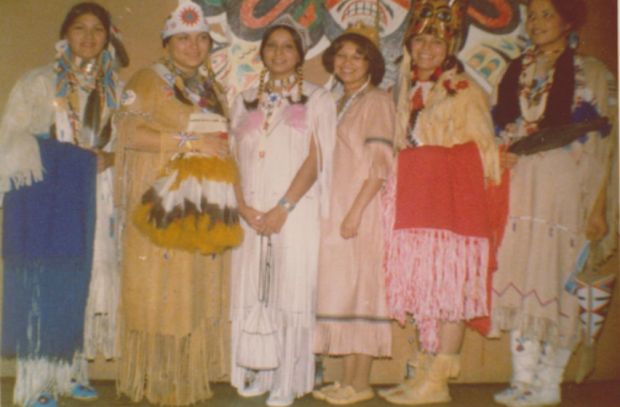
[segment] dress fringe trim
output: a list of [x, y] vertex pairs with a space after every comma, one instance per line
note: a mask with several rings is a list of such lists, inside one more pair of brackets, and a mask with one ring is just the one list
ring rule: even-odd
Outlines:
[[76, 382], [84, 385], [88, 385], [88, 362], [79, 356], [75, 356], [72, 362], [64, 360], [60, 361], [51, 360], [47, 358], [18, 358], [17, 365], [16, 379], [13, 396], [13, 403], [22, 406], [27, 406], [33, 404], [42, 393], [47, 393], [51, 395], [55, 398], [59, 396], [69, 396]]
[[208, 377], [210, 354], [220, 349], [208, 340], [208, 322], [203, 322], [187, 336], [179, 337], [168, 335], [134, 331], [123, 333], [121, 337], [120, 349], [121, 355], [118, 361], [119, 373], [116, 392], [125, 394], [136, 403], [144, 397], [153, 404], [180, 406], [190, 405], [212, 397]]
[[[120, 286], [120, 276], [115, 263], [107, 262], [94, 263], [85, 314], [84, 331], [84, 354], [86, 358], [91, 360], [95, 359], [98, 353], [102, 353], [107, 360], [116, 357], [116, 334], [118, 302]], [[100, 302], [105, 302], [105, 307], [99, 306]]]
[[336, 320], [324, 321], [319, 317], [315, 328], [314, 347], [315, 353], [336, 356], [354, 354], [362, 354], [380, 358], [391, 357], [392, 341], [391, 320], [383, 320], [369, 321], [364, 319], [341, 321]]
[[579, 343], [581, 329], [577, 330], [577, 334], [571, 338], [560, 334], [560, 330], [556, 323], [550, 320], [536, 316], [524, 314], [520, 308], [500, 307], [493, 308], [492, 317], [493, 324], [489, 337], [500, 337], [500, 330], [508, 331], [517, 330], [524, 339], [534, 340], [549, 343], [554, 346], [572, 350]]
[[18, 189], [22, 187], [29, 186], [36, 182], [39, 182], [43, 180], [43, 168], [36, 168], [31, 170], [25, 170], [16, 172], [5, 177], [0, 177], [0, 195], [4, 192], [11, 190], [13, 188]]
[[391, 316], [404, 326], [407, 313], [411, 313], [420, 332], [421, 343], [425, 351], [435, 353], [439, 346], [439, 327], [441, 321], [460, 321], [488, 315], [487, 296], [487, 276], [489, 260], [489, 242], [487, 238], [463, 236], [447, 230], [415, 228], [394, 230], [396, 195], [396, 182], [389, 182], [383, 198], [384, 210], [382, 219], [385, 233], [386, 256], [384, 262], [388, 308]]

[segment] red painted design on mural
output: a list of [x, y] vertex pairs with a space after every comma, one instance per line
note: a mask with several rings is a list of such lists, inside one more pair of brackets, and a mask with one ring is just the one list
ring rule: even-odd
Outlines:
[[258, 18], [254, 17], [253, 12], [254, 9], [261, 0], [246, 0], [241, 4], [240, 16], [243, 24], [249, 28], [254, 29], [262, 28], [268, 25], [280, 15], [286, 8], [292, 4], [295, 0], [286, 0], [278, 1], [276, 5], [267, 13], [262, 17]]
[[305, 27], [309, 27], [312, 24], [317, 20], [317, 16], [316, 5], [314, 2], [309, 6], [307, 7], [299, 17], [298, 21], [301, 25]]
[[512, 19], [512, 11], [510, 6], [506, 0], [486, 0], [495, 7], [498, 13], [498, 17], [492, 17], [482, 13], [471, 6], [468, 9], [468, 14], [473, 18], [485, 26], [491, 28], [491, 29], [504, 27], [510, 23]]
[[[403, 8], [408, 9], [410, 6], [411, 1], [409, 0], [392, 0], [393, 2], [402, 6]], [[336, 5], [342, 1], [343, 0], [326, 0], [325, 2], [328, 8], [329, 9], [333, 8]]]

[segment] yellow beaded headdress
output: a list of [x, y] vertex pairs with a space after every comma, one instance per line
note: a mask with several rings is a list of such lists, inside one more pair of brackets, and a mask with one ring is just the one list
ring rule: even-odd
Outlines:
[[363, 36], [369, 40], [379, 49], [380, 46], [379, 33], [377, 28], [367, 24], [360, 20], [357, 20], [354, 24], [350, 25], [344, 30], [343, 34], [355, 34]]
[[431, 34], [443, 39], [448, 43], [448, 55], [452, 55], [458, 52], [463, 44], [464, 21], [468, 5], [468, 0], [414, 0], [409, 23], [404, 38], [404, 45], [414, 36], [420, 34]]

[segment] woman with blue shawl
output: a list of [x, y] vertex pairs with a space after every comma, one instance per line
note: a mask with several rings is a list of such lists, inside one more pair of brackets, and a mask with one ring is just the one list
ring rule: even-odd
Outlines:
[[112, 168], [114, 161], [109, 120], [117, 105], [121, 84], [114, 71], [115, 56], [126, 67], [128, 60], [108, 11], [94, 3], [80, 3], [71, 8], [60, 29], [60, 41], [56, 46], [58, 57], [54, 63], [28, 72], [20, 79], [11, 92], [0, 126], [0, 197], [4, 194], [4, 225], [3, 238], [4, 278], [2, 355], [6, 357], [17, 357], [17, 374], [13, 403], [23, 406], [57, 406], [57, 396], [70, 396], [81, 399], [95, 399], [98, 393], [88, 385], [87, 360], [101, 351], [106, 357], [114, 357], [115, 312], [117, 305], [118, 275], [112, 199]]

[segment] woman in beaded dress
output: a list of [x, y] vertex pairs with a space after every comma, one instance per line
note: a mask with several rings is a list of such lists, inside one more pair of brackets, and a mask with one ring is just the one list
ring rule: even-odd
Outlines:
[[[8, 219], [9, 194], [24, 192], [53, 182], [52, 168], [43, 168], [43, 142], [47, 151], [58, 141], [64, 152], [77, 151], [72, 158], [77, 163], [79, 155], [91, 155], [85, 149], [96, 154], [97, 174], [85, 184], [95, 188], [94, 235], [79, 243], [88, 254], [84, 264], [77, 265], [75, 252], [69, 262], [64, 262], [66, 253], [56, 252], [38, 259], [36, 265], [25, 270], [15, 268], [6, 247], [14, 237], [5, 234], [4, 311], [3, 348], [4, 356], [17, 356], [17, 374], [13, 402], [19, 405], [55, 406], [58, 395], [90, 400], [98, 398], [97, 392], [88, 385], [88, 358], [95, 358], [100, 351], [107, 359], [115, 356], [116, 315], [119, 284], [116, 231], [112, 197], [114, 154], [110, 120], [118, 105], [122, 84], [114, 70], [115, 66], [127, 66], [128, 60], [117, 29], [113, 26], [109, 12], [97, 3], [78, 3], [69, 10], [60, 29], [60, 41], [56, 46], [58, 53], [56, 62], [27, 72], [11, 91], [0, 129], [0, 203], [5, 192], [5, 232], [16, 219]], [[34, 205], [46, 205], [38, 210], [37, 235], [48, 239], [67, 207], [57, 208], [61, 213], [46, 219], [43, 210], [54, 206], [53, 195], [48, 202], [35, 202]], [[45, 241], [45, 247], [63, 247], [63, 242]], [[78, 230], [88, 230], [87, 222], [78, 226]], [[84, 168], [74, 167], [73, 171], [89, 172]], [[71, 215], [78, 223], [81, 213]], [[23, 225], [19, 228], [27, 234], [30, 230]], [[60, 229], [76, 231], [65, 224]], [[38, 240], [31, 237], [28, 244]], [[76, 236], [68, 236], [70, 242]]]
[[[162, 36], [165, 55], [161, 61], [136, 73], [127, 84], [122, 100], [122, 107], [114, 119], [118, 130], [117, 145], [116, 202], [124, 216], [122, 241], [124, 250], [121, 265], [121, 309], [120, 348], [118, 389], [136, 403], [144, 397], [151, 403], [178, 406], [194, 404], [213, 396], [208, 381], [226, 379], [228, 370], [227, 356], [229, 340], [229, 326], [227, 322], [229, 253], [206, 255], [177, 248], [163, 247], [154, 243], [137, 221], [145, 192], [152, 188], [173, 157], [197, 150], [202, 153], [226, 159], [229, 152], [228, 143], [220, 132], [190, 132], [190, 118], [203, 114], [218, 114], [226, 118], [227, 108], [223, 92], [210, 67], [209, 54], [211, 43], [208, 24], [200, 7], [190, 1], [182, 0], [166, 21]], [[217, 201], [208, 208], [212, 216], [229, 210]], [[237, 173], [233, 160], [228, 156], [229, 172], [233, 176]]]
[[[269, 393], [267, 404], [271, 406], [286, 406], [313, 389], [315, 365], [312, 343], [314, 331], [320, 220], [328, 215], [331, 165], [335, 133], [336, 116], [334, 102], [328, 91], [303, 79], [301, 66], [310, 41], [308, 32], [288, 14], [276, 20], [264, 33], [260, 49], [260, 55], [266, 68], [262, 75], [259, 87], [242, 92], [234, 102], [231, 115], [234, 149], [241, 175], [237, 196], [246, 239], [233, 253], [232, 284], [235, 288], [232, 293], [232, 384], [244, 398]], [[268, 295], [266, 311], [274, 327], [278, 345], [279, 362], [276, 368], [244, 367], [240, 352], [244, 344], [242, 335], [253, 307], [259, 299], [260, 274], [267, 260], [271, 263], [271, 277], [266, 284]]]
[[532, 0], [528, 2], [525, 27], [531, 41], [521, 57], [512, 61], [499, 86], [497, 104], [493, 117], [500, 136], [508, 143], [539, 131], [603, 117], [608, 118], [610, 125], [583, 135], [566, 146], [525, 156], [506, 154], [503, 159], [504, 166], [510, 169], [509, 215], [503, 240], [498, 253], [499, 270], [494, 274], [492, 307], [493, 335], [498, 335], [500, 330], [510, 330], [513, 372], [511, 387], [495, 395], [496, 402], [512, 406], [552, 405], [561, 402], [560, 385], [573, 348], [581, 341], [578, 298], [565, 289], [588, 241], [599, 242], [604, 260], [615, 249], [617, 241], [617, 166], [612, 157], [617, 148], [616, 99], [616, 80], [600, 61], [576, 53], [576, 31], [585, 23], [586, 7], [582, 0]]

